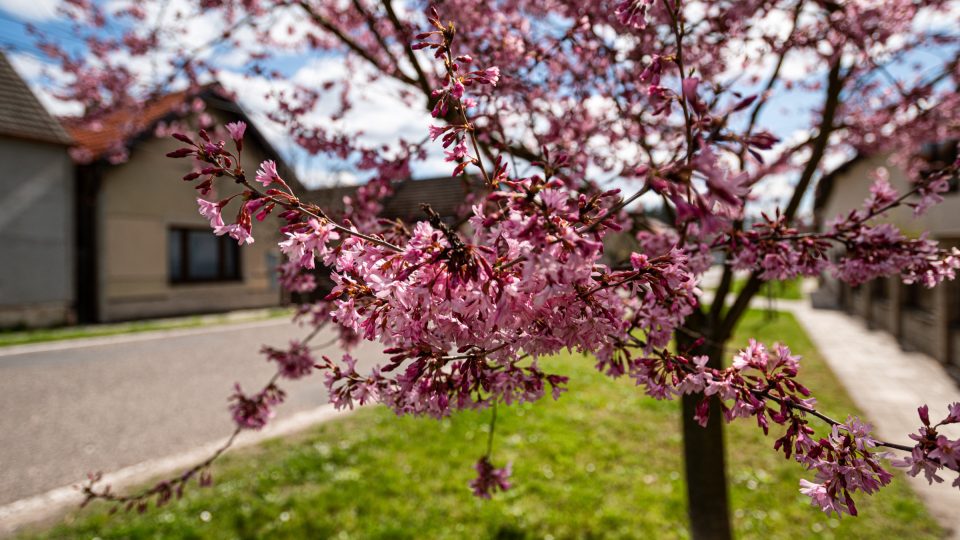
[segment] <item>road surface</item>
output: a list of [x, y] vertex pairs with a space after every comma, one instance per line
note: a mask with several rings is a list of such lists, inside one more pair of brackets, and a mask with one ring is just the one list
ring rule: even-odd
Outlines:
[[[258, 351], [262, 343], [279, 346], [308, 333], [284, 318], [195, 329], [165, 331], [0, 349], [0, 506], [83, 480], [89, 471], [108, 472], [149, 460], [185, 452], [228, 435], [233, 426], [226, 408], [235, 381], [249, 392], [259, 388], [275, 371]], [[328, 403], [320, 375], [283, 384], [288, 400], [278, 411], [278, 419]], [[369, 364], [378, 358], [376, 346], [366, 345], [355, 354]], [[341, 354], [334, 345], [317, 352], [336, 358]], [[317, 335], [313, 344], [328, 343], [331, 335]]]

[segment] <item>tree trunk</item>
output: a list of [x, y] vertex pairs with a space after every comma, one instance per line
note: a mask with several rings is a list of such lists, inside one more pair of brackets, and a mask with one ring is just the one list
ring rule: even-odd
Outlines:
[[[685, 472], [687, 491], [688, 512], [693, 540], [728, 540], [732, 538], [728, 498], [723, 431], [723, 421], [717, 400], [711, 400], [708, 426], [704, 429], [694, 419], [696, 407], [703, 395], [688, 395], [682, 397], [682, 422]], [[709, 355], [708, 367], [722, 368], [722, 347], [704, 344], [691, 350], [694, 355]], [[688, 351], [693, 343], [691, 339], [678, 334], [677, 340], [681, 350]], [[694, 330], [700, 334], [710, 335], [701, 328]], [[697, 322], [687, 321], [692, 326]]]

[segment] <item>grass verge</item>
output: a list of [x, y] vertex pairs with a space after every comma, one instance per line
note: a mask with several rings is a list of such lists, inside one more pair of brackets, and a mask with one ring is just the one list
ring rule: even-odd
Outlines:
[[[757, 299], [768, 298], [790, 300], [801, 300], [804, 298], [803, 289], [803, 278], [795, 278], [795, 279], [784, 281], [772, 281], [763, 283], [760, 290], [756, 295]], [[735, 294], [740, 292], [746, 284], [748, 278], [744, 277], [735, 278], [735, 280], [731, 286], [731, 293]]]
[[248, 322], [289, 315], [293, 312], [289, 309], [280, 307], [247, 312], [205, 315], [136, 321], [120, 323], [70, 326], [40, 329], [22, 330], [0, 330], [0, 347], [80, 338], [101, 337], [150, 331], [192, 328], [238, 322]]
[[[228, 457], [215, 468], [215, 487], [191, 489], [183, 499], [159, 510], [109, 516], [103, 504], [73, 512], [57, 527], [33, 533], [43, 538], [497, 538], [687, 538], [678, 402], [659, 402], [645, 397], [627, 380], [611, 381], [593, 370], [591, 360], [564, 354], [542, 364], [571, 376], [570, 392], [561, 399], [499, 410], [495, 462], [514, 461], [514, 489], [487, 502], [473, 498], [467, 487], [474, 461], [485, 449], [488, 412], [466, 412], [442, 421], [396, 417], [384, 408], [369, 408], [296, 437], [273, 441]], [[738, 538], [788, 539], [805, 538], [939, 538], [942, 532], [901, 478], [874, 497], [860, 497], [860, 518], [830, 518], [813, 508], [798, 491], [798, 480], [810, 474], [771, 450], [775, 436], [767, 437], [745, 420], [728, 429], [727, 448], [734, 524]], [[759, 312], [750, 312], [740, 327], [734, 344], [744, 344], [748, 336], [787, 342], [803, 358], [801, 378], [815, 391], [825, 412], [839, 416], [857, 411], [791, 315], [785, 314], [769, 321]]]

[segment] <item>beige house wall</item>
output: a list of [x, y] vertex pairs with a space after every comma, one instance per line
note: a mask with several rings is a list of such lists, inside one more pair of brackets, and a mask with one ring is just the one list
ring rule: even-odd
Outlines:
[[[166, 158], [166, 153], [180, 146], [175, 140], [165, 138], [147, 140], [136, 144], [128, 162], [106, 168], [103, 172], [98, 212], [99, 274], [99, 312], [101, 320], [108, 321], [279, 305], [282, 293], [273, 276], [273, 270], [279, 260], [277, 223], [270, 218], [264, 223], [254, 223], [254, 243], [240, 248], [241, 281], [215, 283], [171, 283], [168, 268], [168, 232], [171, 227], [208, 227], [207, 221], [198, 214], [197, 195], [191, 184], [180, 179], [191, 169], [191, 160]], [[255, 171], [265, 154], [249, 141], [244, 153], [245, 170]], [[216, 184], [218, 199], [240, 191], [231, 179], [220, 179]], [[236, 212], [237, 205], [235, 201], [225, 210], [225, 217]]]
[[[874, 180], [873, 173], [879, 167], [886, 166], [889, 172], [891, 185], [900, 193], [906, 193], [910, 188], [909, 182], [903, 170], [888, 163], [888, 156], [882, 155], [860, 160], [840, 177], [835, 179], [829, 199], [820, 212], [825, 224], [835, 217], [848, 214], [851, 209], [861, 208]], [[944, 202], [931, 208], [921, 216], [914, 218], [912, 208], [902, 207], [891, 209], [888, 221], [894, 223], [910, 236], [915, 236], [924, 231], [930, 231], [936, 238], [960, 238], [960, 192], [944, 194]]]

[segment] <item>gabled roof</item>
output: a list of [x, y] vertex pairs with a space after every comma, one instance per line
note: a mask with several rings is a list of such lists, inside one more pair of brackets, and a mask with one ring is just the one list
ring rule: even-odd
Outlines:
[[186, 91], [180, 91], [162, 96], [150, 101], [141, 108], [120, 109], [111, 112], [94, 122], [87, 122], [79, 118], [66, 117], [61, 119], [64, 126], [76, 142], [75, 148], [79, 149], [89, 161], [99, 160], [112, 150], [127, 144], [132, 140], [151, 130], [160, 121], [170, 117], [179, 117], [186, 114], [190, 98], [193, 94]]
[[69, 136], [63, 128], [46, 110], [24, 81], [15, 70], [4, 54], [0, 53], [0, 135], [55, 144], [68, 145], [72, 142]]
[[[379, 217], [390, 219], [401, 219], [407, 221], [423, 219], [426, 215], [420, 205], [426, 203], [442, 217], [455, 217], [460, 206], [465, 203], [468, 193], [475, 190], [479, 185], [471, 186], [469, 182], [478, 184], [478, 180], [472, 177], [468, 180], [446, 176], [422, 179], [412, 179], [401, 182], [396, 185], [394, 194], [382, 202], [384, 208]], [[343, 209], [343, 196], [353, 196], [359, 186], [337, 186], [308, 191], [303, 198], [321, 207], [326, 211], [338, 212]]]
[[479, 186], [471, 186], [468, 182], [478, 183], [476, 179], [472, 178], [466, 182], [461, 178], [455, 178], [447, 176], [408, 181], [400, 183], [396, 188], [395, 192], [384, 204], [383, 217], [392, 219], [397, 218], [408, 220], [413, 218], [422, 219], [427, 217], [420, 205], [426, 203], [442, 217], [455, 216], [460, 206], [465, 204], [468, 194], [471, 190], [475, 191]]
[[[837, 181], [845, 175], [856, 165], [865, 159], [875, 157], [881, 154], [873, 153], [858, 152], [855, 156], [821, 177], [816, 186], [814, 204], [814, 210], [819, 210], [825, 206], [831, 195]], [[923, 160], [929, 165], [936, 167], [946, 167], [957, 158], [957, 149], [960, 142], [956, 139], [951, 138], [946, 140], [936, 141], [929, 141], [921, 146], [921, 150], [917, 157]]]
[[344, 209], [343, 197], [348, 196], [353, 197], [360, 185], [338, 185], [305, 191], [300, 195], [302, 199], [318, 206], [328, 213], [337, 214], [341, 213]]
[[191, 104], [197, 98], [202, 99], [209, 109], [220, 110], [247, 123], [246, 137], [253, 140], [264, 150], [268, 157], [276, 161], [281, 174], [287, 182], [299, 185], [299, 180], [283, 158], [256, 127], [254, 123], [226, 90], [216, 84], [210, 84], [198, 89], [173, 92], [151, 100], [140, 107], [115, 110], [92, 123], [76, 118], [61, 118], [61, 122], [76, 142], [74, 156], [82, 156], [84, 162], [103, 160], [119, 148], [128, 147], [137, 140], [152, 136], [158, 123], [188, 116], [192, 111]]

